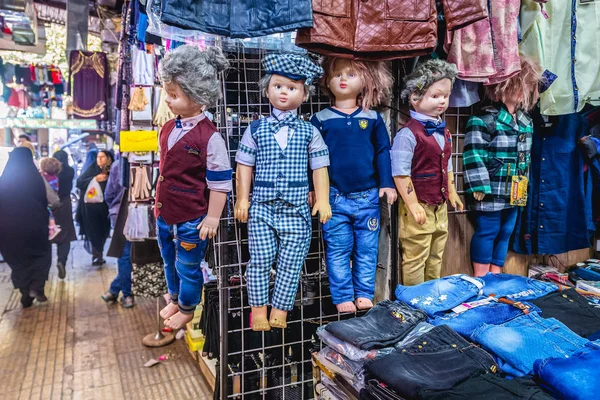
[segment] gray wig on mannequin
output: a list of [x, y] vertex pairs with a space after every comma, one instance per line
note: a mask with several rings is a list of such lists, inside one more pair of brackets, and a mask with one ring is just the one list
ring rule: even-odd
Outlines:
[[415, 96], [415, 100], [420, 100], [430, 87], [434, 83], [443, 79], [450, 79], [453, 85], [458, 73], [457, 68], [455, 64], [451, 64], [445, 61], [437, 59], [432, 59], [420, 64], [408, 75], [404, 79], [404, 88], [401, 93], [401, 97], [404, 101], [410, 96], [414, 94]]
[[184, 45], [168, 53], [159, 64], [159, 77], [163, 83], [177, 83], [182, 89], [195, 103], [209, 107], [214, 107], [222, 96], [221, 89], [221, 85], [218, 74], [226, 70], [229, 66], [229, 62], [218, 47], [209, 47], [202, 51], [198, 47], [190, 45]]

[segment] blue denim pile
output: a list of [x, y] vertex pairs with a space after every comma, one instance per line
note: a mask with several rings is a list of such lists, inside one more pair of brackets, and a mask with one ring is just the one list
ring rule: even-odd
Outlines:
[[[325, 326], [328, 346], [343, 357], [352, 356], [354, 361], [363, 362], [365, 373], [360, 373], [361, 381], [352, 385], [359, 390], [361, 399], [509, 399], [517, 398], [538, 399], [587, 399], [599, 397], [600, 381], [597, 377], [600, 366], [600, 315], [600, 306], [572, 289], [561, 292], [556, 284], [509, 274], [489, 274], [478, 279], [463, 275], [454, 275], [410, 287], [399, 285], [396, 290], [397, 302], [385, 301], [379, 303], [363, 317], [334, 322]], [[349, 376], [358, 376], [355, 371], [349, 371]]]

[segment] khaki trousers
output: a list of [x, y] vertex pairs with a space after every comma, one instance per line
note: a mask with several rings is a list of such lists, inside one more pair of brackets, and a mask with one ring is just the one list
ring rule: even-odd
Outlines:
[[443, 254], [448, 236], [448, 224], [447, 203], [437, 206], [421, 203], [426, 213], [426, 222], [422, 225], [417, 224], [404, 202], [400, 199], [399, 204], [400, 221], [399, 226], [399, 236], [402, 253], [402, 271], [403, 285], [408, 286], [416, 285], [425, 281], [440, 278]]

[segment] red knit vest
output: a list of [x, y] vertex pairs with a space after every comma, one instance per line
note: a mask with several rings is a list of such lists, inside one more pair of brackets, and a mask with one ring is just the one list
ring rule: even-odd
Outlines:
[[208, 118], [204, 118], [191, 130], [184, 135], [172, 148], [168, 151], [168, 138], [175, 125], [175, 120], [168, 121], [161, 130], [159, 141], [161, 150], [160, 155], [159, 177], [156, 192], [155, 217], [161, 215], [167, 224], [172, 225], [194, 220], [206, 214], [208, 209], [209, 191], [206, 180], [207, 154], [207, 145], [212, 135], [216, 132], [216, 128]]
[[438, 205], [448, 199], [448, 178], [447, 174], [448, 162], [451, 155], [451, 151], [450, 132], [445, 128], [445, 141], [444, 150], [442, 151], [438, 143], [433, 135], [428, 136], [422, 123], [412, 118], [404, 125], [414, 134], [416, 141], [416, 145], [412, 160], [411, 177], [418, 200], [431, 205]]

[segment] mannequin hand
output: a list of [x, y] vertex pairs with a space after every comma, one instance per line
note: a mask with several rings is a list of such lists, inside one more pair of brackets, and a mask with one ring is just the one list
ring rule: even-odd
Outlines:
[[426, 214], [424, 208], [419, 203], [415, 203], [413, 204], [408, 206], [408, 208], [412, 216], [419, 225], [423, 225], [426, 221]]
[[244, 199], [237, 199], [239, 200], [235, 203], [234, 210], [234, 216], [238, 221], [243, 222], [247, 222], [248, 220], [248, 212], [250, 205], [248, 200]]
[[95, 177], [95, 178], [97, 182], [103, 182], [107, 180], [108, 179], [108, 175], [103, 173], [99, 174]]
[[380, 188], [379, 191], [379, 198], [381, 198], [385, 195], [386, 195], [388, 204], [391, 205], [397, 200], [397, 191], [393, 188]]
[[314, 206], [316, 199], [315, 195], [316, 196], [314, 191], [310, 191], [308, 195], [308, 203], [311, 208]]
[[319, 213], [319, 218], [320, 222], [324, 224], [331, 218], [332, 214], [331, 208], [329, 203], [330, 202], [321, 200], [322, 201], [316, 201], [312, 210], [312, 216], [316, 216], [317, 212]]
[[454, 209], [460, 212], [464, 211], [464, 206], [459, 196], [456, 191], [450, 191], [449, 198], [449, 200], [451, 204]]
[[212, 239], [216, 235], [219, 224], [219, 217], [212, 217], [207, 215], [197, 227], [198, 230], [200, 231], [199, 236], [201, 240]]
[[485, 195], [485, 193], [481, 192], [477, 192], [473, 193], [475, 200], [480, 201], [484, 199]]

